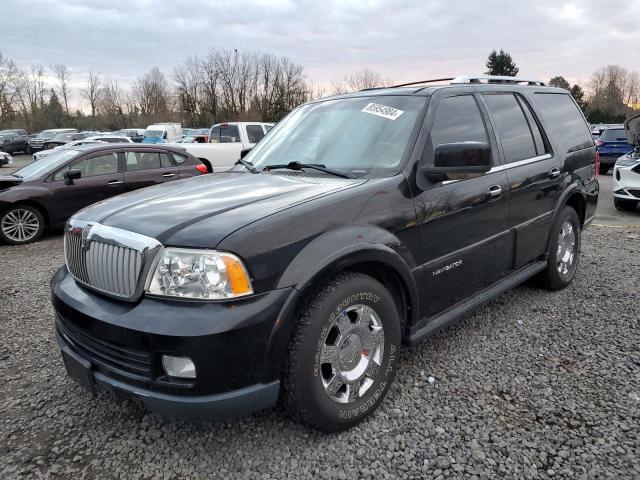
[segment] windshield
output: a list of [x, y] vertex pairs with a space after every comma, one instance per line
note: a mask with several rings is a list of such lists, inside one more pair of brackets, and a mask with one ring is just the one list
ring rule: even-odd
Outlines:
[[162, 136], [164, 132], [160, 130], [145, 130], [144, 135], [145, 138], [153, 138], [160, 137]]
[[627, 142], [626, 134], [624, 129], [606, 129], [603, 133], [600, 140], [604, 141], [615, 142], [622, 141]]
[[291, 113], [272, 130], [246, 157], [259, 171], [269, 166], [286, 164], [296, 162], [320, 165], [359, 176], [374, 175], [389, 175], [395, 173], [406, 153], [419, 117], [426, 104], [425, 97], [399, 96], [376, 96], [338, 99], [304, 105]]
[[61, 133], [54, 136], [53, 139], [57, 140], [66, 141], [71, 141], [73, 138], [73, 134], [65, 133]]
[[39, 134], [38, 134], [36, 138], [45, 140], [53, 138], [53, 137], [58, 134], [55, 132], [48, 131], [44, 131]]
[[61, 167], [68, 161], [80, 153], [80, 151], [71, 149], [61, 149], [48, 155], [43, 159], [37, 162], [32, 163], [17, 171], [12, 175], [29, 180], [35, 179], [49, 174]]

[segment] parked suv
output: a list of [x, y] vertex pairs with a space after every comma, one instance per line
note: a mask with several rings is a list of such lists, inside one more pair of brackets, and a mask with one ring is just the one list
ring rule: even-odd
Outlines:
[[385, 397], [397, 368], [401, 344], [415, 344], [499, 294], [537, 274], [548, 288], [559, 290], [570, 284], [578, 265], [582, 230], [594, 216], [599, 188], [595, 165], [596, 152], [585, 119], [567, 91], [512, 77], [459, 77], [444, 85], [430, 87], [426, 81], [407, 87], [368, 90], [309, 103], [292, 111], [230, 171], [146, 189], [91, 206], [72, 216], [65, 228], [66, 265], [54, 275], [51, 284], [58, 342], [69, 374], [81, 384], [141, 400], [151, 410], [170, 416], [191, 419], [216, 419], [271, 407], [280, 399], [294, 418], [330, 432], [350, 427], [370, 415]]
[[21, 152], [26, 152], [27, 148], [27, 142], [20, 134], [10, 131], [0, 131], [0, 152], [10, 153]]

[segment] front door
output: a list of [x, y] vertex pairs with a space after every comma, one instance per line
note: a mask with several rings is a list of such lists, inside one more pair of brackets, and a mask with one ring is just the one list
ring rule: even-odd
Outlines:
[[513, 260], [513, 240], [508, 226], [507, 180], [506, 173], [498, 169], [496, 147], [492, 131], [478, 104], [478, 99], [472, 94], [453, 94], [432, 99], [426, 122], [432, 124], [420, 165], [433, 162], [433, 153], [438, 145], [468, 141], [486, 142], [492, 146], [492, 157], [495, 167], [485, 174], [434, 182], [422, 179], [422, 191], [415, 199], [422, 246], [420, 262], [422, 266], [420, 271], [423, 312], [422, 317], [430, 317], [494, 283], [510, 272]]
[[[78, 210], [97, 202], [122, 193], [123, 189], [123, 174], [119, 166], [117, 152], [90, 154], [73, 162], [54, 174], [51, 179], [52, 192], [49, 210], [51, 217], [51, 224], [63, 223]], [[64, 173], [70, 169], [80, 170], [81, 178], [74, 180], [74, 184], [66, 185], [64, 181]]]

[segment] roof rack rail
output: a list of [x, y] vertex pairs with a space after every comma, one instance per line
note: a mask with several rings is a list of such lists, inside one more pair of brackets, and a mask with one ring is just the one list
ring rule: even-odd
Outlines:
[[469, 84], [478, 83], [511, 84], [524, 84], [532, 86], [546, 86], [546, 84], [540, 80], [509, 76], [482, 75], [472, 76], [458, 76], [451, 80], [451, 84]]
[[389, 86], [379, 87], [371, 87], [362, 89], [359, 91], [367, 91], [372, 90], [392, 88], [396, 88], [415, 85], [419, 85], [431, 83], [448, 81], [455, 80], [452, 76], [451, 78], [443, 78], [426, 80], [406, 83]]

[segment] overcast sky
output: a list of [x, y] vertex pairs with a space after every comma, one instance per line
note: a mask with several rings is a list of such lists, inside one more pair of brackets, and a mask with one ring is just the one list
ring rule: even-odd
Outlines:
[[21, 65], [62, 63], [70, 67], [75, 82], [82, 81], [90, 69], [106, 73], [126, 85], [156, 65], [169, 77], [175, 65], [189, 55], [203, 55], [212, 47], [266, 52], [287, 56], [304, 67], [305, 74], [315, 82], [328, 84], [353, 71], [369, 68], [398, 83], [429, 78], [484, 72], [487, 54], [494, 48], [508, 50], [520, 68], [520, 75], [548, 80], [553, 75], [563, 75], [572, 82], [586, 82], [593, 71], [606, 64], [619, 64], [629, 69], [640, 69], [640, 0], [542, 0], [530, 1], [464, 0], [359, 1], [215, 0], [125, 0], [1, 0], [0, 5], [3, 21], [0, 30], [0, 51]]

